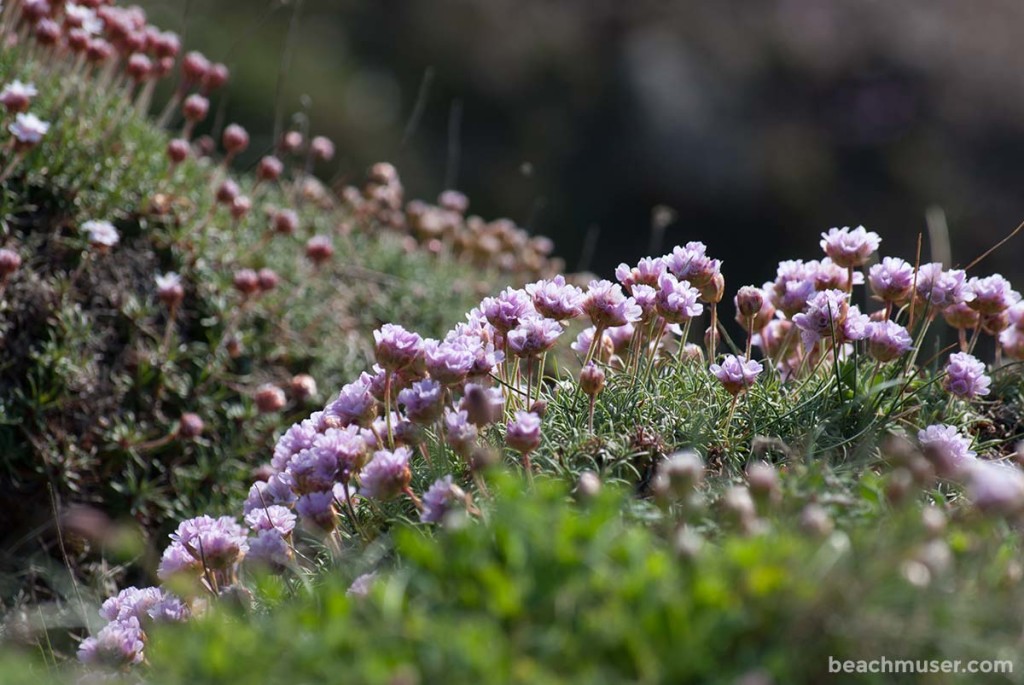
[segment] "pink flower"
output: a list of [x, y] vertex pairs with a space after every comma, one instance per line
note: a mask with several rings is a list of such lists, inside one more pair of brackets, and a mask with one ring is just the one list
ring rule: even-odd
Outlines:
[[872, 266], [869, 271], [868, 280], [871, 290], [878, 298], [887, 303], [903, 303], [908, 299], [913, 289], [914, 279], [914, 270], [912, 265], [902, 259], [890, 257], [884, 257], [881, 262]]
[[989, 394], [991, 380], [986, 374], [985, 364], [970, 354], [964, 353], [956, 353], [951, 355], [945, 368], [946, 376], [943, 382], [943, 387], [954, 396], [968, 400], [981, 396]]
[[892, 321], [872, 322], [867, 325], [867, 346], [868, 354], [873, 358], [882, 362], [889, 362], [901, 356], [911, 348], [912, 340], [906, 328]]
[[734, 355], [726, 355], [723, 359], [721, 364], [711, 364], [710, 370], [722, 384], [725, 389], [732, 395], [736, 395], [752, 385], [763, 370], [763, 366], [755, 360], [744, 360]]
[[583, 292], [580, 288], [567, 284], [562, 275], [558, 275], [550, 280], [543, 280], [530, 284], [525, 287], [526, 292], [531, 296], [533, 305], [537, 312], [543, 316], [558, 321], [575, 318], [581, 315], [582, 311]]
[[878, 250], [881, 240], [877, 233], [867, 231], [862, 225], [854, 229], [847, 227], [830, 229], [827, 233], [822, 233], [820, 244], [825, 253], [838, 265], [845, 268], [861, 266], [866, 263], [871, 254]]
[[620, 326], [639, 321], [642, 315], [642, 310], [633, 298], [625, 296], [620, 285], [604, 280], [590, 281], [583, 303], [583, 312], [588, 315], [595, 326], [606, 328]]

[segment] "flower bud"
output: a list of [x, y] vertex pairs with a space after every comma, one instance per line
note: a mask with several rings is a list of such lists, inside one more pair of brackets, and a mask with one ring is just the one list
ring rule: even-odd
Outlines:
[[228, 153], [234, 155], [243, 152], [248, 148], [250, 141], [249, 135], [245, 129], [237, 124], [231, 124], [225, 128], [222, 137], [222, 142]]
[[182, 114], [187, 121], [194, 124], [202, 121], [207, 117], [209, 110], [209, 100], [201, 95], [193, 94], [186, 98], [182, 106]]
[[816, 503], [812, 503], [805, 506], [800, 515], [799, 523], [804, 532], [815, 537], [824, 537], [830, 534], [834, 528], [833, 521], [825, 509]]
[[296, 374], [291, 380], [289, 386], [290, 391], [294, 399], [299, 402], [303, 402], [317, 394], [317, 385], [315, 379], [311, 376], [307, 374]]
[[671, 455], [664, 461], [659, 464], [653, 487], [656, 494], [661, 498], [680, 499], [686, 497], [702, 482], [704, 475], [704, 463], [700, 456], [693, 450], [684, 450]]
[[181, 163], [187, 159], [191, 150], [189, 143], [185, 139], [173, 139], [168, 143], [167, 150], [167, 155], [172, 165], [176, 165]]
[[261, 413], [273, 413], [281, 410], [286, 405], [286, 397], [284, 391], [275, 385], [269, 383], [260, 386], [257, 390], [255, 396], [255, 402], [258, 409]]
[[126, 69], [128, 76], [133, 80], [137, 82], [143, 81], [149, 78], [153, 71], [153, 63], [145, 54], [135, 53], [130, 56]]
[[61, 30], [59, 25], [51, 19], [43, 19], [36, 25], [35, 32], [35, 38], [41, 45], [52, 46], [57, 44], [61, 35]]
[[605, 371], [592, 362], [590, 362], [581, 370], [579, 378], [579, 387], [585, 394], [591, 397], [595, 397], [604, 389], [606, 378]]
[[272, 217], [272, 224], [274, 232], [284, 235], [292, 235], [297, 231], [299, 223], [299, 216], [292, 210], [288, 209], [276, 210]]
[[20, 255], [12, 249], [6, 248], [0, 248], [0, 282], [6, 281], [10, 275], [14, 273], [20, 268], [22, 261]]
[[577, 493], [580, 499], [588, 500], [593, 498], [600, 494], [602, 486], [600, 478], [593, 472], [588, 470], [583, 472], [580, 477], [577, 486]]
[[776, 503], [781, 499], [781, 491], [777, 471], [772, 465], [762, 462], [757, 462], [750, 465], [747, 469], [746, 474], [749, 488], [755, 499], [761, 504]]
[[275, 289], [280, 282], [280, 278], [275, 271], [269, 268], [261, 268], [257, 274], [258, 278], [259, 288], [262, 292], [266, 292]]
[[244, 295], [249, 296], [257, 293], [260, 289], [260, 283], [258, 273], [251, 269], [241, 269], [235, 273], [233, 281], [235, 289]]
[[329, 162], [335, 157], [335, 146], [331, 140], [323, 136], [317, 136], [312, 139], [310, 146], [310, 150], [313, 156], [320, 161]]
[[217, 90], [225, 86], [230, 76], [230, 72], [227, 66], [221, 63], [212, 64], [204, 77], [202, 83], [203, 91], [207, 93]]
[[240, 195], [233, 200], [230, 206], [229, 210], [233, 219], [239, 221], [245, 217], [248, 214], [252, 207], [252, 202], [248, 197]]
[[182, 63], [182, 72], [187, 82], [192, 83], [199, 83], [205, 78], [211, 67], [209, 60], [199, 52], [193, 51], [186, 54]]
[[283, 163], [275, 156], [269, 155], [263, 157], [258, 164], [256, 172], [257, 178], [262, 181], [272, 182], [277, 180], [283, 172]]
[[707, 283], [699, 288], [701, 299], [710, 304], [715, 304], [719, 302], [723, 299], [725, 290], [725, 283], [724, 276], [720, 273], [715, 273]]
[[742, 318], [747, 321], [754, 318], [760, 312], [765, 300], [763, 292], [758, 288], [754, 286], [743, 286], [737, 293], [735, 300], [737, 310]]
[[331, 259], [334, 253], [333, 245], [331, 240], [328, 236], [318, 235], [309, 239], [306, 244], [306, 255], [308, 259], [318, 266]]
[[192, 413], [181, 414], [178, 431], [178, 435], [183, 438], [192, 439], [201, 435], [204, 429], [204, 422], [198, 414]]
[[293, 154], [299, 151], [303, 144], [303, 138], [302, 134], [296, 131], [287, 131], [282, 137], [279, 147], [283, 154]]
[[216, 194], [216, 198], [219, 203], [227, 205], [231, 205], [240, 194], [240, 189], [236, 182], [230, 179], [225, 179], [218, 188]]

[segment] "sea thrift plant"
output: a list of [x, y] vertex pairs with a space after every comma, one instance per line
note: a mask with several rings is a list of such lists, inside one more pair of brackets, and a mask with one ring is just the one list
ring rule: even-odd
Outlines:
[[986, 374], [985, 364], [975, 357], [966, 353], [956, 353], [950, 356], [945, 368], [946, 377], [943, 382], [943, 387], [952, 395], [961, 399], [969, 400], [989, 394], [991, 379]]

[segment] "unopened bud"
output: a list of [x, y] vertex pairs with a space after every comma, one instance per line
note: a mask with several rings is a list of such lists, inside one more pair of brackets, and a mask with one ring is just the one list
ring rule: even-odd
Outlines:
[[292, 378], [289, 385], [292, 396], [299, 402], [302, 402], [317, 395], [317, 385], [315, 379], [311, 376], [307, 374], [298, 374]]
[[183, 438], [192, 439], [201, 435], [204, 429], [204, 422], [198, 414], [192, 413], [181, 414], [178, 431], [178, 435]]
[[815, 537], [824, 537], [830, 534], [834, 528], [833, 521], [825, 509], [816, 503], [812, 503], [805, 506], [800, 515], [799, 522], [801, 527], [806, 533]]
[[591, 397], [595, 397], [604, 389], [606, 378], [605, 371], [591, 361], [581, 370], [579, 378], [579, 387], [585, 394]]
[[284, 391], [275, 385], [267, 383], [261, 386], [257, 390], [255, 396], [255, 402], [258, 409], [261, 413], [271, 413], [279, 411], [286, 405], [286, 397]]

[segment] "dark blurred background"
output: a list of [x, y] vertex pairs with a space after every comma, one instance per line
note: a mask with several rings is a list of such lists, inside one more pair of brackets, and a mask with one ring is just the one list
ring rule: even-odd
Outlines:
[[[297, 112], [307, 117], [313, 130], [335, 139], [339, 155], [320, 175], [337, 182], [361, 182], [368, 164], [384, 160], [397, 164], [409, 197], [432, 200], [448, 185], [468, 193], [473, 211], [487, 217], [506, 216], [553, 239], [568, 263], [608, 274], [616, 264], [649, 254], [653, 214], [674, 219], [661, 240], [661, 251], [686, 240], [702, 239], [724, 263], [731, 288], [770, 279], [780, 258], [819, 257], [818, 234], [832, 226], [863, 224], [883, 236], [882, 252], [913, 259], [917, 234], [925, 232], [924, 259], [931, 255], [928, 224], [941, 236], [948, 225], [953, 264], [965, 265], [1014, 228], [1024, 216], [1024, 50], [1019, 49], [1024, 7], [1020, 0], [830, 0], [717, 0], [709, 2], [634, 0], [281, 0], [146, 0], [151, 21], [186, 35], [185, 44], [231, 66], [233, 75], [219, 121], [240, 121], [254, 133], [254, 149], [269, 150], [278, 109], [286, 126]], [[978, 267], [978, 273], [999, 270], [1022, 285], [1024, 235]]]

